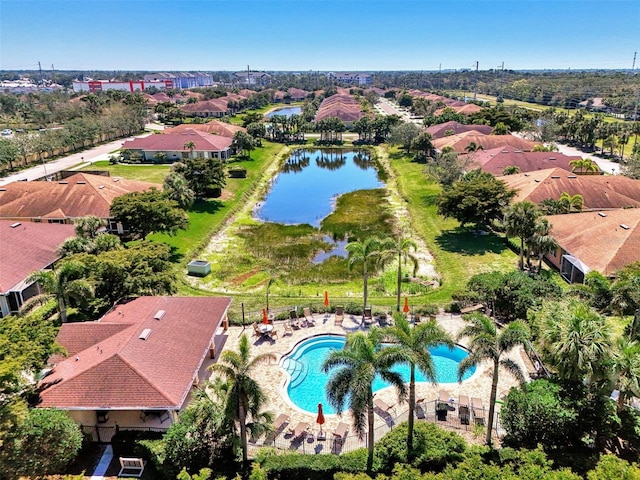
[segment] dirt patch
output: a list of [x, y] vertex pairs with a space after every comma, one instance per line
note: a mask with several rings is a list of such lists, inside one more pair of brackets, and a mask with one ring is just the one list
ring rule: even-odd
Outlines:
[[234, 286], [238, 286], [245, 282], [245, 281], [253, 276], [259, 272], [259, 268], [255, 268], [241, 275], [237, 276], [230, 280], [230, 283]]

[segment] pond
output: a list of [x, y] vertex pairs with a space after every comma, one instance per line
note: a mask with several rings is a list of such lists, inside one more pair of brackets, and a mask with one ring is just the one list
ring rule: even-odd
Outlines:
[[273, 179], [271, 188], [263, 202], [260, 202], [254, 210], [254, 217], [263, 221], [285, 224], [309, 224], [318, 228], [322, 220], [334, 210], [336, 199], [339, 195], [353, 191], [379, 188], [385, 185], [378, 179], [378, 173], [368, 151], [352, 151], [336, 149], [318, 150], [295, 150], [286, 161], [280, 173]]
[[287, 107], [278, 109], [268, 113], [266, 116], [270, 118], [275, 115], [283, 115], [287, 117], [291, 117], [293, 115], [300, 115], [302, 111], [301, 107], [296, 106], [294, 107]]

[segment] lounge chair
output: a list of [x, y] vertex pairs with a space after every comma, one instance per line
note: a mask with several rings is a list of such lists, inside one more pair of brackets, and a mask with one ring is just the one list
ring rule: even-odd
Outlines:
[[309, 423], [305, 422], [300, 422], [292, 429], [291, 427], [289, 430], [294, 439], [298, 439], [302, 437], [306, 436], [310, 426]]
[[332, 433], [334, 445], [334, 449], [335, 448], [341, 447], [344, 442], [350, 428], [348, 424], [343, 422], [339, 422], [339, 423]]
[[388, 321], [388, 317], [386, 313], [385, 314], [381, 314], [378, 318], [378, 322], [381, 327], [385, 327], [390, 325], [390, 323]]
[[420, 420], [424, 420], [426, 419], [426, 415], [424, 407], [424, 403], [426, 399], [425, 397], [421, 397], [416, 399], [415, 404], [415, 408], [414, 412], [416, 417]]
[[293, 335], [293, 327], [289, 321], [287, 321], [284, 325], [284, 335], [289, 334]]
[[387, 414], [389, 414], [390, 410], [394, 409], [394, 405], [390, 405], [380, 398], [374, 398], [374, 406], [378, 409]]
[[252, 325], [254, 333], [255, 336], [260, 337], [261, 337], [262, 333], [259, 331], [257, 323], [254, 322]]
[[449, 402], [451, 398], [449, 392], [445, 391], [439, 391], [438, 401], [436, 403], [436, 416], [439, 421], [446, 421], [447, 417], [450, 407]]
[[335, 325], [338, 326], [342, 326], [342, 324], [344, 316], [344, 307], [342, 306], [338, 306], [336, 307], [335, 320]]
[[485, 412], [483, 404], [481, 399], [476, 397], [472, 397], [471, 400], [472, 405], [472, 409], [475, 425], [485, 425]]
[[270, 338], [273, 339], [278, 338], [278, 331], [274, 328], [269, 334]]
[[363, 318], [363, 322], [365, 326], [369, 326], [373, 324], [373, 320], [371, 308], [365, 308], [364, 311]]
[[315, 320], [310, 310], [311, 309], [307, 307], [303, 309], [306, 325], [309, 326], [315, 326]]
[[290, 419], [288, 415], [283, 413], [278, 416], [274, 422], [273, 426], [276, 433], [278, 433], [282, 430], [285, 425], [289, 423]]
[[460, 395], [458, 398], [458, 416], [460, 423], [464, 425], [468, 425], [470, 420], [470, 404], [468, 396], [464, 395]]
[[296, 310], [290, 310], [289, 315], [290, 321], [289, 321], [291, 326], [295, 329], [299, 329], [300, 325]]

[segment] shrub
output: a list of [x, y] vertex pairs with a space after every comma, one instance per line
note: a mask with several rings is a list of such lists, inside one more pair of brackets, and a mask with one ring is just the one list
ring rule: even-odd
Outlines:
[[142, 446], [139, 442], [143, 440], [162, 440], [163, 432], [142, 431], [124, 430], [120, 430], [113, 436], [111, 441], [114, 457], [125, 456], [123, 457], [142, 456], [148, 452], [148, 446]]
[[[414, 441], [414, 450], [411, 465], [421, 470], [440, 471], [448, 464], [454, 464], [463, 460], [463, 455], [466, 449], [466, 443], [463, 438], [453, 432], [446, 431], [434, 424], [423, 422], [419, 422], [414, 425], [413, 437]], [[375, 454], [380, 463], [380, 470], [389, 474], [397, 463], [407, 463], [407, 423], [402, 423], [385, 435], [376, 446]]]

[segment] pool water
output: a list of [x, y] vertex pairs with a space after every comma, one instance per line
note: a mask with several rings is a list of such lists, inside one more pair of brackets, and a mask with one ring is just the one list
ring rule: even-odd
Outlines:
[[290, 117], [293, 115], [300, 115], [302, 112], [302, 108], [297, 106], [295, 107], [287, 107], [278, 109], [268, 113], [266, 116], [269, 118], [273, 117], [275, 115], [280, 115], [288, 117]]
[[[283, 356], [280, 364], [283, 369], [288, 372], [290, 379], [287, 386], [287, 393], [291, 401], [298, 407], [311, 413], [316, 413], [318, 403], [323, 403], [324, 413], [336, 413], [326, 397], [325, 388], [330, 375], [322, 372], [322, 365], [331, 351], [342, 349], [345, 343], [345, 337], [334, 335], [322, 335], [305, 340], [295, 347], [290, 354]], [[463, 348], [457, 347], [450, 349], [446, 345], [429, 349], [435, 367], [438, 383], [457, 383], [458, 364], [469, 354]], [[397, 365], [393, 370], [399, 372], [405, 380], [409, 381], [410, 370], [408, 365]], [[373, 385], [373, 392], [390, 386], [380, 378], [376, 378]], [[422, 373], [416, 370], [416, 382], [429, 382]], [[464, 381], [474, 374], [477, 367], [473, 366], [463, 377]]]

